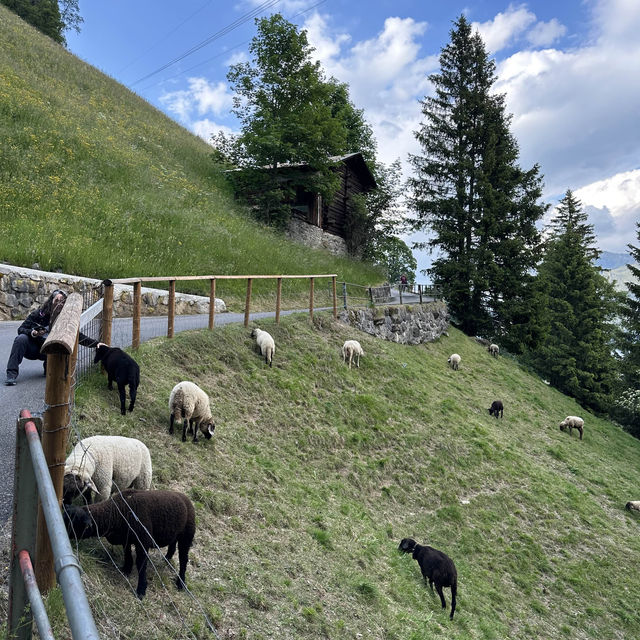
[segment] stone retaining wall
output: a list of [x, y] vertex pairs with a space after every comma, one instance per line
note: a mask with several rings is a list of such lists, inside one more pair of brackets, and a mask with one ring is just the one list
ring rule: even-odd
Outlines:
[[297, 218], [292, 216], [289, 222], [288, 229], [288, 236], [295, 241], [310, 247], [324, 249], [335, 255], [344, 256], [348, 254], [346, 242], [342, 237], [323, 231], [320, 227], [307, 223]]
[[343, 310], [339, 316], [340, 320], [368, 334], [401, 344], [417, 344], [436, 341], [442, 334], [447, 335], [450, 317], [448, 309], [445, 303], [441, 301], [422, 304], [381, 307], [373, 309], [355, 309]]
[[[84, 293], [101, 286], [102, 281], [65, 274], [0, 264], [0, 320], [20, 320], [25, 318], [29, 312], [44, 303], [51, 292], [57, 288], [70, 292]], [[142, 315], [168, 315], [168, 291], [142, 287]], [[184, 294], [176, 292], [176, 315], [209, 313], [209, 297]], [[133, 308], [133, 287], [129, 285], [114, 285], [114, 316], [119, 317], [131, 317]], [[226, 312], [226, 306], [223, 300], [215, 298], [215, 313]]]

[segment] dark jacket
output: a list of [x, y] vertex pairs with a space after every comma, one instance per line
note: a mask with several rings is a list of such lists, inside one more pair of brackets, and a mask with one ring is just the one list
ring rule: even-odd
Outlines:
[[[41, 347], [44, 343], [50, 329], [50, 312], [45, 310], [46, 305], [31, 312], [18, 328], [17, 333], [27, 335]], [[95, 348], [99, 341], [92, 339], [81, 332], [79, 334], [79, 344], [86, 347]], [[44, 334], [36, 337], [30, 336], [33, 329], [40, 331], [45, 330]]]

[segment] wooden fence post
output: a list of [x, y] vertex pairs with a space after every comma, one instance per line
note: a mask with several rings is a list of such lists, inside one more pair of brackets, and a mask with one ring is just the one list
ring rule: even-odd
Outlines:
[[169, 283], [168, 306], [168, 319], [167, 338], [174, 338], [175, 313], [175, 280], [170, 280]]
[[418, 286], [419, 293], [419, 297], [420, 303], [422, 306], [423, 300], [422, 286], [420, 283]]
[[370, 303], [372, 306], [376, 306], [374, 304], [373, 292], [372, 287], [369, 287], [368, 289], [369, 295]]
[[141, 304], [141, 282], [140, 281], [133, 283], [133, 316], [132, 320], [133, 324], [132, 329], [132, 349], [139, 349], [140, 339], [140, 326]]
[[334, 319], [337, 319], [337, 281], [336, 283], [337, 277], [333, 275], [332, 280], [332, 295], [333, 309], [333, 313]]
[[209, 317], [209, 328], [211, 331], [214, 327], [215, 319], [215, 306], [216, 284], [216, 278], [211, 278], [210, 287]]
[[282, 286], [282, 279], [281, 277], [277, 279], [277, 293], [276, 300], [275, 323], [279, 325], [280, 319], [281, 300]]
[[[42, 447], [49, 469], [53, 486], [59, 501], [61, 501], [64, 470], [70, 413], [70, 404], [73, 392], [71, 384], [75, 375], [80, 317], [82, 310], [82, 297], [74, 292], [67, 299], [62, 310], [42, 348], [42, 352], [47, 355], [47, 374], [45, 390], [45, 403], [46, 407], [42, 440]], [[38, 510], [38, 522], [36, 546], [36, 576], [40, 590], [45, 594], [55, 583], [55, 574], [53, 564], [53, 555], [48, 535], [43, 511], [41, 505]]]
[[310, 279], [310, 299], [309, 303], [310, 315], [310, 321], [313, 322], [314, 302], [314, 279], [312, 276]]
[[252, 278], [247, 278], [247, 285], [246, 302], [245, 307], [244, 326], [248, 328], [249, 320], [250, 308], [251, 298], [252, 282]]
[[402, 304], [403, 304], [402, 291], [403, 293], [403, 286], [401, 283], [399, 286], [399, 303]]
[[102, 317], [101, 330], [101, 336], [100, 341], [108, 345], [112, 344], [111, 343], [113, 314], [114, 285], [109, 281], [104, 281], [104, 296]]
[[347, 294], [347, 284], [348, 283], [344, 282], [342, 283], [343, 287], [343, 298], [344, 308], [346, 311], [348, 307]]

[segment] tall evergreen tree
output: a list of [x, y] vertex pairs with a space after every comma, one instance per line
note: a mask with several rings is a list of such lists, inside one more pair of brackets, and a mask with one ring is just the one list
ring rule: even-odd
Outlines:
[[640, 265], [640, 227], [640, 223], [637, 223], [637, 235], [639, 246], [628, 244], [629, 251], [635, 263], [627, 265], [635, 279], [625, 283], [629, 293], [624, 300], [621, 309], [623, 331], [622, 336], [623, 367], [622, 373], [625, 386], [636, 389], [640, 389]]
[[544, 255], [538, 274], [547, 298], [547, 310], [549, 325], [548, 335], [531, 357], [538, 371], [558, 389], [574, 397], [582, 404], [598, 411], [605, 411], [610, 404], [612, 388], [615, 383], [613, 349], [614, 330], [613, 322], [617, 309], [614, 289], [601, 274], [594, 261], [598, 256], [592, 225], [587, 223], [587, 215], [579, 201], [569, 189], [560, 202], [555, 216], [548, 227]]
[[525, 172], [517, 164], [519, 152], [517, 143], [509, 130], [510, 118], [505, 112], [504, 98], [490, 93], [495, 79], [495, 63], [488, 58], [482, 39], [462, 15], [455, 23], [450, 42], [440, 53], [440, 73], [429, 76], [436, 94], [423, 99], [422, 110], [425, 120], [416, 134], [424, 155], [410, 157], [416, 174], [410, 181], [413, 207], [416, 213], [414, 229], [430, 231], [432, 238], [416, 247], [440, 250], [430, 272], [437, 284], [441, 284], [452, 313], [464, 331], [470, 334], [480, 332], [500, 336], [504, 344], [519, 352], [535, 335], [528, 312], [534, 300], [532, 270], [536, 263], [536, 248], [540, 239], [534, 223], [544, 215], [545, 207], [537, 203], [541, 194], [542, 182], [537, 165]]

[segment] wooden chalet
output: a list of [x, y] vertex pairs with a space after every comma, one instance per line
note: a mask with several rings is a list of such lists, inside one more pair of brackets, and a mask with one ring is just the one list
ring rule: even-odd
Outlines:
[[[330, 202], [325, 202], [319, 193], [310, 193], [299, 189], [292, 205], [292, 217], [319, 228], [325, 232], [345, 239], [345, 223], [349, 196], [370, 191], [376, 188], [376, 182], [361, 153], [353, 153], [332, 158], [335, 163], [335, 171], [339, 173], [341, 177], [340, 187]], [[296, 165], [295, 170], [299, 171], [304, 165]], [[280, 167], [278, 171], [286, 170], [286, 167]]]

